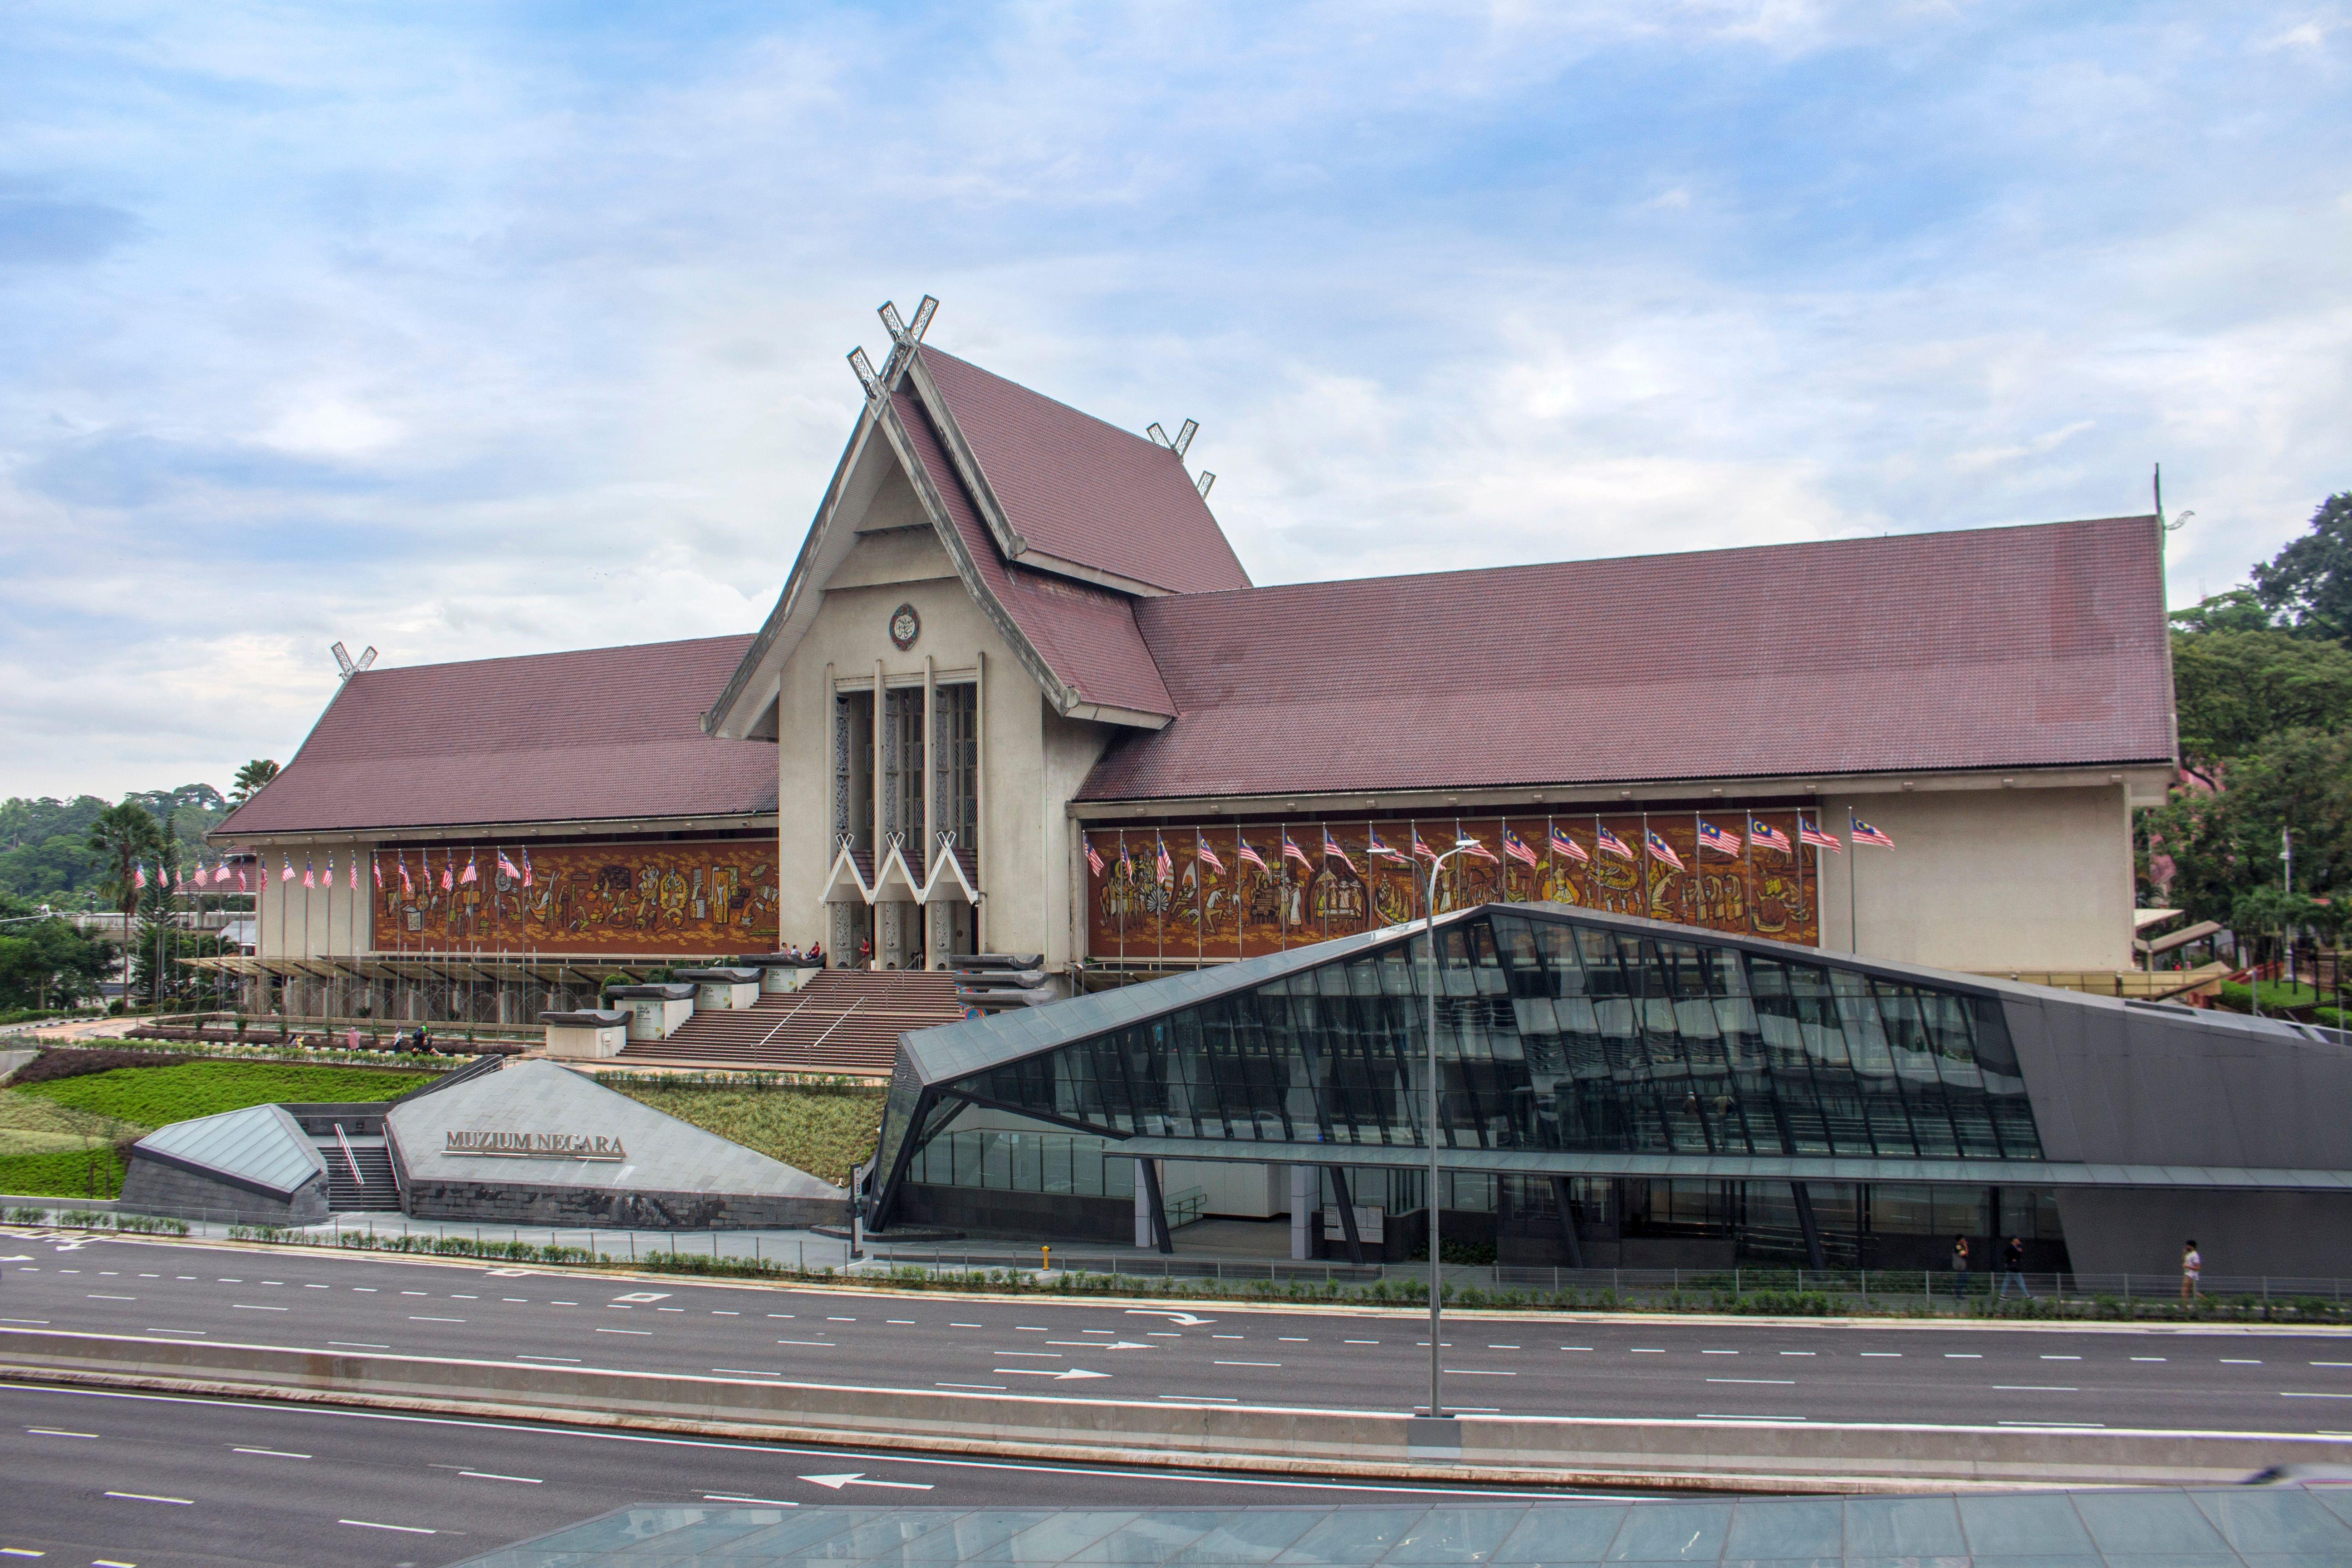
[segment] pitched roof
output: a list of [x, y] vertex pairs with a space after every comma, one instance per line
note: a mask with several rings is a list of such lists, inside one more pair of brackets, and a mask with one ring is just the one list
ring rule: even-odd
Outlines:
[[751, 638], [736, 636], [367, 671], [345, 681], [300, 749], [278, 776], [214, 830], [218, 837], [440, 826], [716, 816], [774, 811], [778, 787], [775, 749], [761, 743], [709, 739], [700, 731], [698, 717], [731, 674]]
[[1009, 552], [1016, 562], [1028, 552], [1175, 593], [1212, 592], [1250, 586], [1238, 559], [1175, 452], [927, 345], [920, 359], [1023, 548]]
[[1165, 717], [1177, 711], [1134, 620], [1132, 598], [1087, 584], [1007, 563], [958, 476], [919, 398], [903, 385], [893, 396], [899, 419], [979, 578], [1053, 674], [1087, 703]]
[[2152, 517], [2126, 518], [1292, 585], [1139, 601], [1136, 618], [1181, 716], [1161, 731], [1125, 738], [1098, 763], [1078, 798], [1106, 800], [2170, 762], [2172, 702], [2158, 526]]

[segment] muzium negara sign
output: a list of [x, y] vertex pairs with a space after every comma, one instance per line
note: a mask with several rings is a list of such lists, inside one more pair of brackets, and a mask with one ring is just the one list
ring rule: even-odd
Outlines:
[[579, 1133], [453, 1130], [446, 1132], [446, 1154], [520, 1158], [561, 1158], [618, 1161], [627, 1158], [620, 1137]]

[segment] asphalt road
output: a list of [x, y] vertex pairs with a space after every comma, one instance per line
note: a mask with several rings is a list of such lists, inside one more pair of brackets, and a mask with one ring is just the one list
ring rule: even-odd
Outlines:
[[[0, 1328], [28, 1327], [898, 1389], [1397, 1411], [1425, 1400], [1428, 1349], [1423, 1323], [1412, 1313], [1238, 1308], [1220, 1303], [1151, 1309], [679, 1280], [624, 1280], [464, 1262], [0, 1234]], [[2053, 1330], [1525, 1318], [1453, 1318], [1444, 1343], [1448, 1405], [1462, 1412], [1683, 1418], [1707, 1416], [1995, 1426], [2352, 1433], [2352, 1335], [2220, 1330]]]
[[[221, 1568], [233, 1564], [415, 1568], [457, 1562], [626, 1504], [752, 1500], [794, 1506], [823, 1504], [1183, 1508], [1297, 1502], [1385, 1502], [1472, 1492], [1473, 1489], [1306, 1483], [1024, 1463], [928, 1458], [844, 1449], [651, 1436], [541, 1425], [420, 1416], [214, 1399], [0, 1384], [0, 1561], [130, 1568]], [[1591, 1495], [1485, 1490], [1485, 1497]]]

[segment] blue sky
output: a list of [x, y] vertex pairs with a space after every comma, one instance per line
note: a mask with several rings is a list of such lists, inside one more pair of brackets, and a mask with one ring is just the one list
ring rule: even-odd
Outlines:
[[8, 4], [0, 30], [0, 794], [110, 793], [226, 777], [247, 756], [289, 756], [331, 691], [333, 639], [402, 664], [752, 628], [772, 602], [858, 406], [845, 351], [882, 341], [874, 306], [940, 294], [937, 343], [1129, 427], [1197, 416], [1216, 510], [1261, 583], [2145, 511], [2151, 462], [2165, 463], [2176, 602], [2230, 585], [2352, 476], [2352, 9], [2342, 4], [2067, 5], [1711, 0], [1624, 5], [660, 5]]

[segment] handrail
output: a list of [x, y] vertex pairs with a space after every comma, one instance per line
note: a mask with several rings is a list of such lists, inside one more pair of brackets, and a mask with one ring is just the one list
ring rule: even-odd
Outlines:
[[355, 1156], [346, 1136], [341, 1123], [338, 1121], [332, 1124], [334, 1131], [351, 1173], [355, 1183], [362, 1187], [366, 1182], [356, 1163]]

